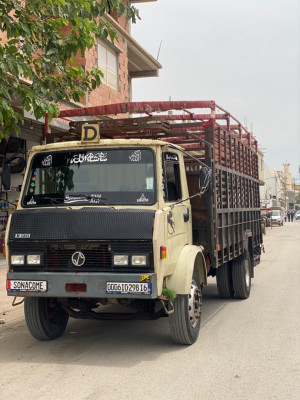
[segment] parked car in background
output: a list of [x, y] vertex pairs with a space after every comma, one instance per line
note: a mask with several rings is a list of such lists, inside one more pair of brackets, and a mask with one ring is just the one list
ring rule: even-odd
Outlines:
[[300, 210], [297, 210], [295, 214], [295, 218], [296, 220], [300, 220]]
[[272, 210], [271, 215], [271, 221], [272, 225], [276, 225], [275, 224], [279, 226], [283, 226], [284, 220], [284, 212], [283, 212], [280, 210]]

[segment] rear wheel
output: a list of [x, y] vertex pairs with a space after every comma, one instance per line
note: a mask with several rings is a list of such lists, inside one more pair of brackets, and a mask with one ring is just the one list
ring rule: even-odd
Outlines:
[[168, 315], [169, 323], [172, 338], [177, 343], [187, 345], [193, 344], [197, 340], [199, 333], [201, 320], [202, 290], [198, 272], [194, 268], [192, 283], [191, 281], [190, 292], [188, 295], [177, 295], [174, 301], [174, 313]]
[[33, 337], [41, 341], [53, 340], [61, 336], [65, 330], [69, 317], [67, 313], [62, 308], [56, 299], [48, 298], [29, 297], [25, 298], [24, 307], [25, 319], [29, 331]]
[[249, 297], [251, 288], [251, 264], [249, 254], [250, 253], [246, 252], [242, 256], [232, 261], [232, 277], [234, 293], [234, 297], [241, 299], [245, 299]]
[[217, 285], [219, 296], [222, 298], [232, 298], [234, 294], [231, 272], [230, 263], [226, 263], [217, 268], [216, 273]]

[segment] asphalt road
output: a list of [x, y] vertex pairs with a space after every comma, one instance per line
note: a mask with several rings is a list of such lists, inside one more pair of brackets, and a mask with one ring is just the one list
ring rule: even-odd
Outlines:
[[29, 335], [24, 321], [22, 305], [12, 308], [3, 293], [4, 281], [4, 263], [0, 261], [0, 317], [4, 323], [0, 325], [0, 400], [66, 400], [113, 400], [117, 399], [192, 400], [209, 399], [295, 400], [300, 398], [300, 343], [299, 339], [300, 327], [299, 311], [300, 307], [300, 220], [280, 227], [268, 228], [264, 237], [266, 253], [262, 257], [262, 263], [256, 269], [250, 298], [246, 300], [222, 300], [218, 298], [215, 281], [211, 280], [204, 292], [204, 306], [200, 336], [195, 344], [187, 347], [173, 344], [169, 335], [167, 318], [156, 321], [94, 321], [70, 320], [63, 338], [51, 342], [38, 342]]

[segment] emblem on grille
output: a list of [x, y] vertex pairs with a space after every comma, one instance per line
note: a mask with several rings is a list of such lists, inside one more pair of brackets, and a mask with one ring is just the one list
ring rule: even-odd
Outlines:
[[82, 266], [85, 262], [85, 257], [83, 253], [79, 251], [75, 251], [77, 252], [73, 253], [72, 258], [71, 257], [72, 263], [76, 266]]

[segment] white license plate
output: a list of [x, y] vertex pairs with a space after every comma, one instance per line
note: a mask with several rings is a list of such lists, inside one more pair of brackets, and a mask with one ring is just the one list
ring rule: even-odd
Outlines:
[[151, 283], [143, 283], [113, 282], [107, 282], [106, 287], [106, 292], [109, 294], [131, 294], [129, 293], [138, 294], [150, 294], [151, 292]]
[[7, 280], [7, 289], [8, 291], [23, 292], [46, 292], [47, 290], [47, 281], [43, 281], [15, 280]]

